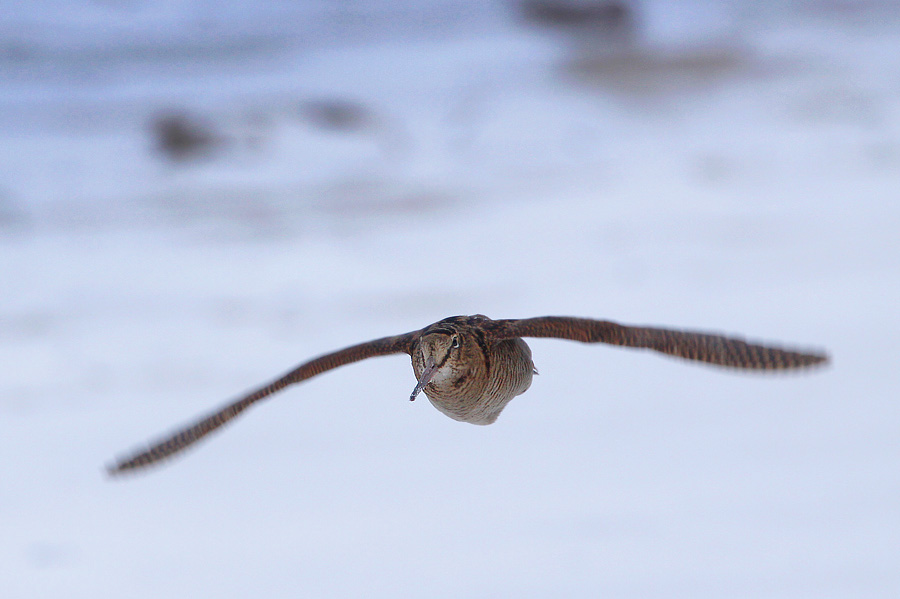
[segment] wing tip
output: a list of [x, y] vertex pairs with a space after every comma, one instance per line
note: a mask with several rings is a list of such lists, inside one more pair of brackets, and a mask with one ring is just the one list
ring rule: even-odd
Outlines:
[[126, 457], [119, 458], [105, 465], [104, 470], [106, 477], [112, 479], [117, 479], [145, 470], [166, 460], [170, 455], [155, 455], [152, 448], [133, 453]]
[[137, 464], [134, 459], [122, 459], [106, 464], [103, 469], [106, 477], [110, 479], [120, 479], [140, 468], [144, 464]]
[[812, 354], [813, 359], [810, 364], [812, 366], [816, 366], [820, 365], [822, 366], [826, 366], [831, 364], [831, 356], [827, 353], [824, 352], [820, 353]]
[[111, 479], [118, 479], [122, 477], [125, 473], [128, 470], [119, 463], [111, 463], [104, 466], [103, 470], [106, 478]]
[[786, 369], [797, 369], [816, 368], [828, 366], [831, 362], [831, 358], [830, 354], [822, 350], [811, 350], [813, 351], [793, 352], [793, 359], [789, 360], [785, 366]]

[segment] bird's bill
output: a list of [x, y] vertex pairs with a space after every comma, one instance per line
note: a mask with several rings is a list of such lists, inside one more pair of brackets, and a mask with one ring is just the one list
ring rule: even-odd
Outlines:
[[438, 367], [435, 363], [433, 357], [427, 358], [425, 367], [415, 387], [410, 396], [410, 401], [414, 401], [418, 395], [431, 380], [438, 369]]

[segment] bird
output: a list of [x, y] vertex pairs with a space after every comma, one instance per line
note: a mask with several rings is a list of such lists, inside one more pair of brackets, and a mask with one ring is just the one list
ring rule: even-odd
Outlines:
[[227, 404], [195, 422], [109, 465], [106, 470], [111, 477], [143, 468], [173, 457], [234, 419], [257, 402], [289, 386], [342, 366], [373, 357], [400, 354], [409, 354], [417, 383], [409, 397], [412, 402], [422, 391], [436, 409], [455, 420], [478, 425], [492, 424], [513, 398], [528, 390], [537, 371], [534, 366], [531, 350], [522, 338], [555, 338], [586, 343], [602, 343], [626, 347], [648, 349], [680, 358], [728, 368], [757, 371], [777, 371], [807, 368], [827, 363], [830, 357], [824, 352], [802, 351], [752, 343], [738, 337], [701, 332], [642, 326], [631, 326], [605, 320], [560, 316], [496, 320], [477, 315], [448, 317], [419, 330], [357, 344], [311, 359], [264, 386]]

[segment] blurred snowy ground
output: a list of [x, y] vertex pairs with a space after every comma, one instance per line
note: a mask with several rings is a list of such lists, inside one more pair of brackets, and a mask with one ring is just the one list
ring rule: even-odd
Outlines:
[[[0, 76], [0, 363], [0, 587], [3, 598], [123, 596], [742, 597], [896, 597], [900, 592], [900, 400], [896, 365], [900, 356], [900, 14], [877, 3], [788, 2], [766, 12], [740, 3], [641, 3], [633, 35], [593, 53], [586, 34], [528, 24], [514, 5], [451, 2], [326, 5], [263, 2], [249, 15], [240, 3], [85, 3], [68, 0], [29, 10], [5, 1]], [[547, 340], [530, 341], [541, 376], [491, 427], [472, 427], [445, 418], [424, 401], [405, 401], [415, 381], [403, 356], [372, 360], [333, 372], [276, 396], [188, 455], [146, 475], [111, 483], [101, 472], [107, 461], [317, 354], [370, 338], [412, 330], [449, 315], [480, 312], [496, 318], [565, 314], [724, 332], [830, 350], [834, 366], [807, 376], [742, 376], [637, 352]], [[171, 117], [197, 128], [201, 142], [180, 154], [159, 150]]]

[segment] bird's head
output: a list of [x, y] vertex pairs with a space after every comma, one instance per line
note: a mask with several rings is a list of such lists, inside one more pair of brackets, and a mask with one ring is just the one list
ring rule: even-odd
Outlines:
[[412, 352], [413, 365], [418, 382], [410, 397], [411, 402], [429, 384], [454, 387], [459, 386], [473, 367], [484, 363], [484, 352], [477, 334], [478, 325], [488, 319], [479, 315], [471, 317], [466, 316], [447, 318], [424, 329]]

